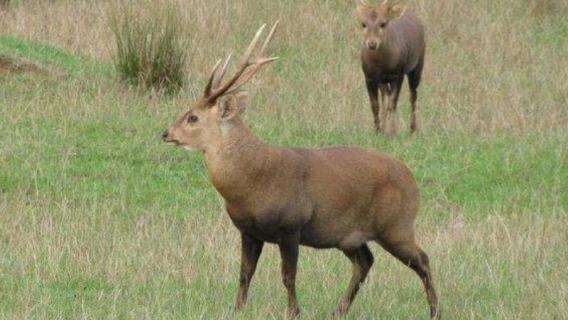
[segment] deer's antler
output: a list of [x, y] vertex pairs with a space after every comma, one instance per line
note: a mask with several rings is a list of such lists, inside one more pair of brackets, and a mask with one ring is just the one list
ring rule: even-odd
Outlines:
[[278, 59], [278, 57], [265, 58], [265, 51], [274, 34], [279, 22], [277, 21], [272, 28], [255, 58], [251, 59], [251, 56], [266, 25], [260, 27], [242, 57], [237, 71], [233, 77], [225, 83], [221, 84], [226, 73], [231, 56], [229, 55], [219, 72], [220, 59], [213, 69], [204, 93], [209, 105], [213, 105], [219, 97], [234, 92], [251, 80], [254, 75], [258, 72], [263, 65]]

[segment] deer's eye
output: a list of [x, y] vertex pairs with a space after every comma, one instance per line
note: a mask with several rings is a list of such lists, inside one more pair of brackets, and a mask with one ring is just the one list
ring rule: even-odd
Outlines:
[[381, 22], [380, 24], [380, 28], [385, 28], [387, 26], [387, 22]]
[[362, 28], [366, 28], [367, 27], [366, 23], [361, 23]]
[[190, 115], [188, 118], [188, 123], [194, 123], [198, 121], [198, 117], [194, 115]]

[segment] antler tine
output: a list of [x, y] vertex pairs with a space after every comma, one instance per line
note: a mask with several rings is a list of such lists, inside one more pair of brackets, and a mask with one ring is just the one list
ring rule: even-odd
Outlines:
[[214, 66], [210, 76], [209, 79], [208, 83], [204, 91], [205, 95], [205, 96], [209, 96], [211, 93], [212, 88], [214, 88], [213, 85], [214, 79], [218, 69], [221, 62], [221, 59], [219, 59]]
[[224, 63], [219, 74], [215, 79], [213, 83], [212, 88], [215, 89], [220, 85], [226, 73], [228, 65], [232, 57], [232, 53], [230, 54], [229, 54]]
[[261, 48], [259, 55], [260, 56], [262, 57], [264, 55], [265, 49], [266, 49], [274, 34], [279, 24], [279, 20], [277, 20], [274, 24], [269, 33]]
[[226, 92], [242, 75], [247, 68], [252, 64], [249, 59], [266, 25], [264, 24], [259, 28], [244, 54], [237, 72], [230, 80], [219, 88], [215, 90], [208, 95], [206, 95], [209, 104], [212, 104], [218, 98]]
[[258, 41], [266, 26], [266, 24], [263, 24], [258, 30], [255, 35], [253, 39], [249, 45], [247, 49], [243, 55], [241, 62], [241, 66], [250, 64], [249, 58], [255, 48]]
[[266, 64], [276, 60], [280, 58], [278, 57], [270, 57], [272, 58], [267, 58], [258, 60], [255, 64], [250, 67], [244, 75], [242, 75], [234, 85], [228, 90], [227, 90], [226, 94], [228, 94], [232, 93], [236, 91], [245, 84], [252, 79], [252, 78], [261, 67]]
[[266, 64], [279, 59], [279, 57], [264, 58], [265, 51], [273, 36], [279, 24], [279, 21], [276, 21], [270, 31], [261, 48], [259, 52], [256, 60], [250, 67], [234, 84], [231, 88], [227, 90], [226, 94], [232, 93], [238, 90], [242, 86], [252, 79], [252, 78], [261, 67]]

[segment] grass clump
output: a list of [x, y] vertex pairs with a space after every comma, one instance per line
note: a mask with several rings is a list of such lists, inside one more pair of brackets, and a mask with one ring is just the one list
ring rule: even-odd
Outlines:
[[115, 64], [121, 78], [132, 84], [159, 91], [165, 90], [167, 94], [175, 92], [182, 87], [185, 75], [184, 71], [187, 59], [186, 46], [181, 30], [181, 22], [174, 7], [170, 5], [160, 9], [154, 8], [143, 13], [135, 11], [130, 8], [112, 8], [110, 16], [110, 26], [115, 38], [116, 48]]
[[10, 0], [0, 0], [0, 10], [4, 9], [8, 9], [10, 4]]

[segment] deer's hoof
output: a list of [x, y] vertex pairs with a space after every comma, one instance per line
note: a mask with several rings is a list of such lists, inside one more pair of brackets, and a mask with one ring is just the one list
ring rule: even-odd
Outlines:
[[410, 130], [411, 134], [417, 133], [419, 128], [417, 124], [416, 123], [412, 123], [410, 127]]
[[299, 318], [300, 314], [300, 309], [296, 307], [297, 308], [289, 309], [288, 312], [288, 319], [292, 320], [295, 319]]
[[340, 319], [346, 316], [349, 307], [347, 303], [345, 302], [341, 302], [333, 314], [333, 319]]

